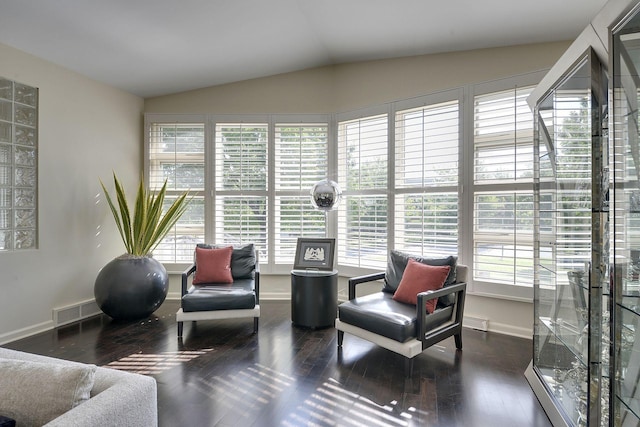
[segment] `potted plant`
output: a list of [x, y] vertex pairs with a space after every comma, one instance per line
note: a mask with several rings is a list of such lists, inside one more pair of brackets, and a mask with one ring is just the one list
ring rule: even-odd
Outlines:
[[167, 180], [158, 192], [148, 191], [145, 187], [143, 178], [139, 183], [133, 213], [129, 208], [124, 188], [114, 172], [113, 177], [115, 188], [115, 203], [104, 184], [100, 182], [127, 252], [111, 261], [101, 269], [95, 281], [94, 292], [96, 302], [102, 311], [116, 320], [129, 320], [145, 318], [155, 311], [165, 300], [168, 290], [168, 275], [163, 265], [152, 257], [152, 252], [177, 222], [186, 209], [189, 202], [188, 193], [181, 194], [163, 214], [163, 206], [167, 188]]

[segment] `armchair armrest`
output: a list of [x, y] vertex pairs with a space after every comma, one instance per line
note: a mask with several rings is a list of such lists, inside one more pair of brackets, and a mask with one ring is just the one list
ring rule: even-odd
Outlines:
[[458, 283], [453, 285], [439, 289], [435, 291], [426, 291], [422, 292], [417, 295], [418, 299], [418, 305], [420, 305], [420, 299], [423, 299], [425, 304], [429, 300], [465, 290], [466, 288], [466, 283]]
[[187, 288], [188, 276], [196, 272], [196, 267], [195, 263], [188, 267], [182, 274], [182, 281], [181, 296], [185, 296], [187, 292]]
[[426, 338], [428, 332], [426, 327], [427, 319], [426, 305], [427, 301], [444, 296], [444, 295], [455, 294], [453, 319], [451, 323], [443, 327], [443, 331], [434, 336], [446, 334], [451, 335], [456, 331], [462, 328], [463, 315], [466, 292], [466, 283], [459, 283], [434, 291], [430, 291], [422, 292], [417, 295], [416, 313], [418, 337], [423, 343], [423, 348], [427, 347], [441, 338], [435, 340], [431, 334], [429, 339]]
[[254, 285], [256, 300], [256, 304], [259, 304], [260, 282], [260, 271], [259, 254], [259, 250], [255, 248], [255, 259], [256, 259], [254, 271]]
[[356, 298], [356, 287], [358, 284], [384, 279], [386, 273], [382, 272], [378, 272], [351, 278], [348, 281], [348, 299], [350, 300]]

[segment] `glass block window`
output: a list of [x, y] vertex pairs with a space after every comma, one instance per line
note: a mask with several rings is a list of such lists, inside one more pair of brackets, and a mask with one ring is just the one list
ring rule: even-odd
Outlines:
[[0, 251], [31, 249], [37, 248], [37, 226], [38, 222], [37, 209], [37, 146], [38, 124], [38, 89], [0, 77]]

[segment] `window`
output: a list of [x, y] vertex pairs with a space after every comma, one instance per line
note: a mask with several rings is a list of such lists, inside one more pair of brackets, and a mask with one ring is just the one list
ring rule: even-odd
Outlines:
[[203, 123], [153, 123], [149, 128], [148, 160], [149, 164], [149, 189], [158, 191], [166, 180], [167, 190], [165, 201], [166, 209], [176, 199], [177, 195], [188, 190], [192, 199], [187, 210], [171, 231], [154, 252], [154, 256], [163, 262], [174, 263], [188, 263], [192, 261], [195, 245], [204, 241], [205, 217], [205, 203], [204, 199], [205, 179], [204, 155], [205, 151], [205, 129]]
[[328, 124], [317, 123], [298, 124], [275, 124], [275, 210], [274, 232], [275, 244], [275, 263], [290, 263], [294, 258], [298, 237], [326, 237], [326, 222], [325, 213], [314, 209], [310, 202], [310, 190], [314, 184], [326, 177], [328, 168], [328, 145], [329, 131]]
[[385, 265], [388, 252], [387, 242], [388, 232], [387, 222], [388, 206], [387, 188], [388, 184], [388, 115], [384, 114], [340, 122], [338, 126], [338, 183], [343, 186], [345, 200], [339, 205], [338, 238], [338, 254], [340, 264], [358, 267], [380, 268]]
[[[391, 248], [431, 257], [454, 255], [471, 268], [469, 292], [526, 300], [532, 297], [533, 261], [533, 115], [525, 100], [544, 72], [449, 90], [356, 111], [327, 115], [193, 116], [147, 115], [149, 183], [157, 185], [167, 178], [172, 192], [189, 189], [196, 202], [156, 253], [164, 263], [190, 263], [195, 243], [203, 241], [232, 244], [255, 242], [260, 251], [261, 271], [268, 273], [287, 273], [291, 267], [298, 237], [336, 237], [338, 265], [342, 274], [384, 269]], [[325, 213], [312, 208], [309, 192], [313, 185], [326, 177], [337, 181], [343, 190], [343, 199], [336, 212]], [[573, 218], [568, 210], [564, 234], [567, 239], [577, 238], [587, 224]], [[583, 153], [572, 152], [569, 139], [563, 152], [583, 167]], [[567, 102], [582, 102], [568, 97]]]
[[38, 244], [37, 235], [38, 218], [37, 214], [38, 116], [38, 89], [2, 78], [0, 78], [0, 251], [32, 249], [36, 249]]
[[189, 116], [150, 114], [145, 117], [147, 174], [150, 189], [159, 189], [166, 179], [168, 185], [167, 206], [178, 194], [188, 190], [192, 199], [188, 209], [175, 227], [154, 252], [155, 257], [165, 263], [176, 265], [175, 270], [192, 261], [195, 244], [202, 242], [235, 245], [253, 242], [259, 250], [263, 271], [275, 271], [273, 267], [278, 264], [286, 266], [288, 272], [293, 261], [298, 236], [323, 237], [327, 235], [325, 214], [312, 208], [309, 192], [314, 183], [327, 177], [328, 159], [329, 123], [325, 116], [313, 116], [315, 121], [303, 122], [304, 116], [297, 116], [297, 122], [278, 121], [279, 116], [264, 116], [256, 120], [232, 120], [226, 116], [220, 121], [217, 116]]
[[459, 101], [455, 100], [395, 112], [395, 171], [394, 248], [411, 253], [434, 257], [458, 254], [459, 156], [460, 137], [459, 118]]
[[[567, 271], [584, 269], [584, 260], [591, 260], [592, 246], [592, 175], [591, 130], [589, 112], [591, 108], [591, 94], [584, 89], [557, 89], [554, 94], [554, 102], [552, 122], [553, 139], [556, 149], [556, 169], [557, 190], [555, 196], [556, 255], [558, 268]], [[567, 280], [563, 276], [560, 281]]]
[[339, 183], [345, 186], [338, 224], [338, 249], [340, 266], [384, 269], [390, 248], [427, 256], [457, 255], [459, 236], [458, 214], [459, 210], [459, 167], [461, 132], [459, 115], [462, 91], [454, 90], [433, 95], [390, 104], [387, 114], [350, 113], [353, 117], [338, 122], [338, 161]]
[[246, 243], [253, 243], [261, 250], [261, 259], [267, 261], [269, 257], [267, 247], [267, 190], [268, 184], [267, 163], [268, 123], [217, 123], [215, 129], [215, 242], [221, 244], [240, 245]]
[[533, 87], [526, 87], [474, 96], [473, 139], [473, 279], [478, 282], [533, 287], [533, 125], [532, 113], [525, 100]]

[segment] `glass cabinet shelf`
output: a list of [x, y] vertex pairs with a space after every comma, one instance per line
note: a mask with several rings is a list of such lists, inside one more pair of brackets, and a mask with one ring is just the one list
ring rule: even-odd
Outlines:
[[602, 138], [602, 114], [606, 109], [606, 78], [599, 60], [592, 49], [587, 49], [569, 68], [553, 88], [536, 104], [536, 163], [534, 179], [534, 239], [537, 243], [534, 249], [534, 342], [533, 369], [561, 417], [564, 425], [584, 426], [598, 424], [608, 419], [609, 358], [608, 353], [609, 317], [608, 306], [608, 244], [605, 231], [608, 226], [607, 186], [604, 174], [607, 148], [606, 139]]
[[[587, 367], [588, 354], [587, 356], [588, 335], [586, 325], [580, 332], [572, 324], [563, 322], [561, 318], [556, 321], [550, 318], [540, 317], [539, 320], [540, 324], [545, 326], [549, 330], [550, 334], [556, 338], [557, 342], [563, 346], [566, 351], [571, 353], [579, 364], [586, 370]], [[609, 376], [608, 371], [603, 371], [603, 376]], [[541, 332], [540, 336], [545, 336]]]

